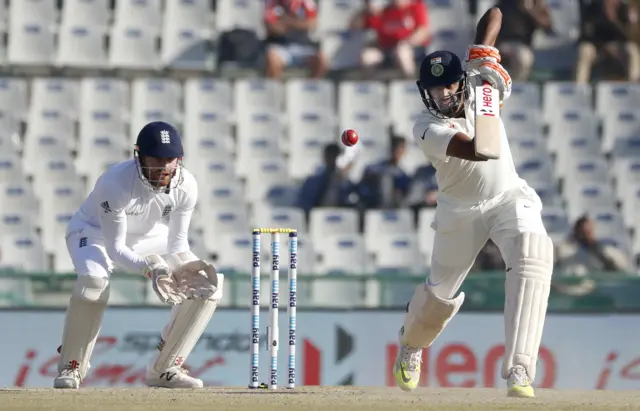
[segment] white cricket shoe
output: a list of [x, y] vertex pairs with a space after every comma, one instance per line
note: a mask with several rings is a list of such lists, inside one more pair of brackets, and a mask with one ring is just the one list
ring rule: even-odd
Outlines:
[[54, 379], [54, 388], [59, 389], [78, 389], [80, 385], [80, 374], [78, 369], [73, 369], [69, 368], [63, 370], [58, 377]]
[[174, 366], [161, 373], [158, 373], [152, 370], [147, 370], [146, 383], [150, 387], [173, 388], [203, 388], [203, 380], [188, 376], [188, 371], [182, 367]]
[[510, 397], [523, 397], [530, 398], [535, 396], [534, 390], [525, 368], [520, 365], [515, 365], [509, 372], [509, 376], [507, 380], [507, 386], [508, 390], [507, 395]]

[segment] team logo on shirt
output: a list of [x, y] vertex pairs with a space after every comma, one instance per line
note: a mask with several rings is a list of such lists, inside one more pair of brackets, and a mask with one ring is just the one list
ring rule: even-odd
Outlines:
[[100, 205], [103, 209], [105, 213], [110, 213], [112, 211], [109, 205], [108, 201], [104, 201], [106, 202], [102, 202]]
[[165, 206], [162, 213], [162, 217], [166, 217], [167, 216], [171, 213], [172, 209], [172, 206], [170, 205], [166, 206]]

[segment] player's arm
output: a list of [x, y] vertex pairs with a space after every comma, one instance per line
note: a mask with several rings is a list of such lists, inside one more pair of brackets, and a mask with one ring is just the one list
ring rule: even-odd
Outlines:
[[184, 197], [181, 204], [170, 214], [168, 228], [169, 226], [168, 239], [168, 254], [172, 254], [190, 251], [188, 239], [188, 234], [192, 215], [196, 205], [198, 196], [197, 185], [194, 179], [191, 183], [185, 184], [185, 190], [183, 193]]
[[414, 137], [424, 152], [445, 162], [448, 157], [454, 157], [471, 161], [486, 161], [486, 159], [481, 157], [476, 156], [474, 143], [473, 139], [463, 133], [450, 128], [442, 124], [432, 123], [427, 124], [417, 123], [413, 128]]
[[498, 7], [492, 7], [482, 16], [477, 25], [476, 32], [474, 40], [474, 44], [480, 44], [494, 47], [501, 28], [502, 18], [502, 13]]
[[127, 225], [127, 218], [125, 212], [126, 199], [122, 192], [121, 188], [111, 182], [105, 181], [99, 189], [101, 196], [101, 203], [105, 203], [99, 214], [99, 217], [106, 250], [109, 257], [118, 265], [132, 272], [141, 273], [149, 267], [144, 258], [135, 253], [126, 245]]

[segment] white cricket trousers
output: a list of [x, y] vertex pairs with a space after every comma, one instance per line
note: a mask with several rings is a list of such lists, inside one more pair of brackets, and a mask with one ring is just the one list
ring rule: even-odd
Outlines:
[[[114, 267], [113, 261], [109, 257], [99, 230], [93, 227], [83, 228], [69, 230], [66, 238], [66, 242], [69, 253], [76, 272], [78, 276], [87, 275], [102, 278], [109, 277]], [[135, 235], [128, 236], [127, 243], [133, 251], [142, 256], [155, 254], [163, 256], [167, 255], [168, 231], [168, 226], [161, 224], [157, 224], [150, 232], [144, 235], [135, 236]]]
[[433, 227], [435, 232], [430, 274], [427, 279], [427, 283], [438, 297], [450, 299], [455, 296], [484, 245], [490, 239], [498, 246], [504, 261], [514, 261], [509, 258], [515, 238], [526, 232], [546, 234], [541, 215], [542, 203], [536, 192], [528, 185], [510, 190], [495, 197], [470, 206], [461, 204], [444, 196], [439, 196]]

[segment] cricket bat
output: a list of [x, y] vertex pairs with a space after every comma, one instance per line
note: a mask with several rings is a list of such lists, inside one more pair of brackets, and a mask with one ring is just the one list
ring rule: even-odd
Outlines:
[[500, 111], [499, 92], [489, 83], [483, 81], [482, 85], [475, 86], [475, 152], [478, 157], [489, 159], [500, 159]]

